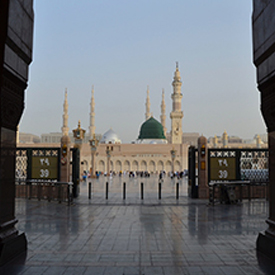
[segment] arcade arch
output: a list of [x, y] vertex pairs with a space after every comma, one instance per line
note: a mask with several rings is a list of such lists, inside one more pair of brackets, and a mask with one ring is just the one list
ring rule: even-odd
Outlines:
[[124, 163], [124, 171], [130, 171], [130, 162], [127, 160], [125, 160]]
[[81, 166], [81, 172], [85, 171], [89, 171], [89, 163], [86, 159], [82, 161]]
[[132, 170], [135, 171], [139, 171], [138, 163], [135, 159], [132, 164]]
[[171, 172], [172, 170], [172, 163], [169, 159], [167, 162], [166, 160], [165, 168], [166, 172]]
[[98, 171], [102, 172], [103, 173], [106, 171], [105, 166], [105, 162], [102, 160], [100, 160], [98, 164]]
[[151, 174], [152, 171], [153, 173], [156, 172], [156, 165], [154, 161], [152, 160], [150, 160], [148, 168], [148, 170]]
[[181, 166], [179, 161], [177, 161], [179, 160], [175, 161], [174, 168], [175, 171], [181, 171]]
[[165, 170], [164, 164], [163, 161], [159, 160], [157, 164], [157, 169], [158, 171], [162, 171]]
[[146, 161], [142, 160], [140, 166], [140, 170], [143, 171], [147, 171], [147, 165]]
[[122, 164], [120, 160], [117, 160], [115, 163], [115, 171], [118, 172], [122, 171]]

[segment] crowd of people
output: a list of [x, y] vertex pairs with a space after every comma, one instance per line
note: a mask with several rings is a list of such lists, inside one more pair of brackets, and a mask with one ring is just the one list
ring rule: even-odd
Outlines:
[[[161, 171], [151, 172], [151, 173], [147, 171], [118, 171], [120, 172], [110, 171], [109, 174], [105, 172], [96, 171], [96, 178], [103, 176], [107, 177], [108, 176], [112, 177], [116, 176], [123, 177], [135, 178], [138, 177], [142, 178], [143, 177], [148, 178], [151, 176], [158, 176], [161, 181], [164, 177], [170, 177], [171, 179], [175, 178], [179, 179], [184, 177], [188, 175], [188, 170], [183, 170], [185, 171], [180, 171], [170, 172], [166, 173], [166, 171]], [[82, 179], [84, 182], [86, 179], [91, 177], [91, 173], [88, 171], [83, 170]]]

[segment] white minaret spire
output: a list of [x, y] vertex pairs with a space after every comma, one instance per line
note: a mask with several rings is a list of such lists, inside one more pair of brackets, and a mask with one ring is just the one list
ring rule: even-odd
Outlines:
[[94, 91], [94, 86], [92, 86], [92, 93], [90, 107], [90, 125], [89, 129], [90, 133], [89, 132], [90, 136], [90, 140], [91, 139], [94, 137], [95, 131], [95, 108]]
[[146, 102], [145, 106], [146, 104], [146, 108], [145, 119], [148, 120], [151, 116], [152, 114], [150, 112], [150, 105], [149, 90], [149, 86], [147, 86], [147, 97]]
[[182, 84], [179, 70], [178, 66], [178, 62], [176, 62], [176, 70], [174, 75], [174, 79], [172, 83], [173, 89], [173, 94], [171, 95], [173, 103], [172, 108], [172, 112], [170, 113], [171, 123], [171, 143], [174, 144], [181, 144], [182, 142], [182, 124], [183, 112], [181, 108], [181, 98], [182, 100], [181, 88]]
[[167, 132], [166, 125], [166, 106], [165, 102], [164, 89], [162, 89], [162, 94], [161, 109], [161, 114], [160, 118], [162, 126], [163, 126], [164, 133], [165, 137]]
[[65, 97], [63, 107], [63, 125], [61, 129], [62, 131], [62, 136], [68, 136], [69, 131], [68, 122], [68, 108], [67, 91], [67, 87], [65, 90]]

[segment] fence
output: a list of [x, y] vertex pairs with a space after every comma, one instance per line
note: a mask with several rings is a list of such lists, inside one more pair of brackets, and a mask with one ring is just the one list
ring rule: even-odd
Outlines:
[[69, 182], [69, 183], [64, 182], [50, 181], [20, 180], [16, 180], [16, 197], [18, 198], [35, 199], [40, 200], [57, 201], [60, 203], [65, 202], [69, 205], [71, 205], [73, 201], [72, 188], [73, 183]]
[[268, 149], [211, 149], [208, 150], [208, 167], [209, 189], [209, 200], [212, 205], [217, 201], [221, 202], [232, 203], [239, 201], [243, 199], [264, 198], [268, 199], [268, 185], [269, 181], [268, 166]]
[[138, 203], [143, 201], [146, 202], [154, 203], [158, 201], [168, 202], [171, 203], [176, 202], [182, 197], [187, 195], [187, 178], [180, 179], [176, 179], [164, 178], [164, 180], [159, 180], [155, 177], [152, 178], [144, 179], [139, 178], [133, 179], [114, 178], [110, 180], [106, 178], [96, 179], [89, 179], [81, 184], [82, 193], [87, 192], [88, 193], [88, 197], [91, 201], [101, 203], [105, 201], [115, 202], [124, 201], [132, 203], [134, 202]]

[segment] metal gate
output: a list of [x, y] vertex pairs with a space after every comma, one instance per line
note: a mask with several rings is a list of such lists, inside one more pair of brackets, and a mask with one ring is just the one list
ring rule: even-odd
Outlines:
[[72, 174], [73, 190], [73, 194], [74, 198], [78, 197], [80, 190], [79, 192], [80, 186], [79, 188], [80, 178], [80, 150], [77, 148], [73, 148], [71, 149], [72, 159], [72, 169], [71, 167]]
[[249, 181], [252, 183], [266, 183], [269, 181], [268, 166], [268, 149], [227, 149], [225, 148], [221, 149], [217, 149], [209, 148], [208, 151], [208, 179], [209, 183], [211, 182], [224, 181]]
[[216, 201], [223, 203], [235, 203], [245, 198], [251, 199], [252, 198], [268, 198], [268, 185], [269, 181], [268, 160], [268, 149], [230, 149], [224, 148], [222, 149], [208, 149], [208, 173], [209, 195], [209, 201], [214, 205]]
[[39, 180], [43, 180], [60, 181], [60, 148], [16, 148], [16, 169], [15, 174], [16, 180], [30, 180], [34, 179]]

